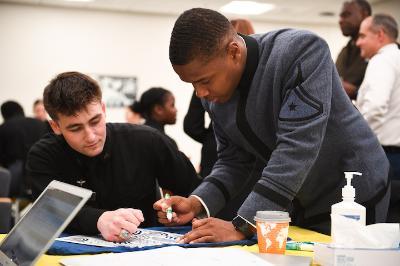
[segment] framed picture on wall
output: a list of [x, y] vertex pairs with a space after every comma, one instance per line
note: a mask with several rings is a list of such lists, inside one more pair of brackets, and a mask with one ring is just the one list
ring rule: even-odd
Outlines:
[[106, 75], [99, 75], [93, 74], [92, 77], [98, 81], [101, 88], [103, 96], [103, 100], [108, 108], [121, 107], [127, 106], [133, 103], [136, 98], [137, 94], [137, 78], [133, 77]]

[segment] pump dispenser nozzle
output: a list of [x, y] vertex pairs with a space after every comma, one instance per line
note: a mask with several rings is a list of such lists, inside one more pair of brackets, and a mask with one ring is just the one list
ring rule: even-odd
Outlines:
[[345, 177], [347, 181], [347, 185], [342, 188], [342, 195], [343, 199], [352, 200], [354, 201], [355, 195], [355, 190], [353, 186], [351, 185], [351, 181], [353, 177], [353, 175], [357, 175], [361, 176], [362, 174], [359, 172], [345, 172]]
[[361, 176], [362, 174], [358, 172], [345, 172], [345, 176], [347, 183], [342, 189], [342, 195], [343, 199], [342, 201], [332, 205], [331, 210], [332, 217], [331, 232], [331, 236], [334, 244], [336, 241], [335, 232], [339, 230], [344, 233], [344, 230], [348, 230], [345, 223], [338, 223], [336, 218], [334, 219], [335, 215], [340, 215], [353, 220], [357, 221], [360, 225], [365, 226], [366, 222], [366, 208], [360, 204], [355, 201], [355, 188], [351, 184], [351, 180], [355, 174]]

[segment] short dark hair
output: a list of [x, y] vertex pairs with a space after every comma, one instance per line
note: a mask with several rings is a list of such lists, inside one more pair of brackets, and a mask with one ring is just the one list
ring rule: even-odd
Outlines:
[[353, 2], [357, 4], [365, 13], [366, 11], [367, 16], [371, 16], [372, 12], [372, 10], [370, 4], [365, 0], [353, 0]]
[[140, 101], [135, 101], [130, 107], [130, 109], [134, 112], [141, 114], [145, 119], [149, 119], [151, 117], [151, 113], [155, 105], [164, 105], [166, 100], [166, 96], [169, 94], [173, 95], [170, 91], [165, 89], [161, 87], [152, 87], [141, 95]]
[[5, 101], [1, 106], [1, 113], [3, 117], [4, 121], [6, 121], [10, 119], [11, 118], [18, 116], [24, 116], [24, 112], [22, 106], [18, 103], [14, 101]]
[[58, 114], [69, 116], [74, 115], [87, 107], [87, 105], [95, 101], [101, 101], [102, 95], [101, 90], [97, 82], [87, 75], [77, 72], [66, 72], [59, 74], [53, 79], [49, 83], [44, 90], [43, 98], [45, 109], [53, 120], [58, 120]]
[[36, 99], [33, 104], [33, 108], [34, 107], [39, 104], [43, 104], [43, 100], [41, 99]]
[[171, 36], [169, 50], [169, 59], [173, 65], [184, 65], [190, 62], [197, 56], [202, 56], [206, 60], [220, 50], [222, 42], [223, 42], [227, 33], [234, 31], [230, 21], [224, 16], [216, 11], [203, 8], [194, 8], [184, 12], [180, 15], [175, 23]]
[[391, 15], [385, 14], [377, 14], [372, 17], [372, 21], [371, 28], [372, 30], [376, 30], [381, 27], [386, 34], [386, 35], [394, 41], [396, 41], [396, 40], [398, 36], [398, 26], [396, 21]]

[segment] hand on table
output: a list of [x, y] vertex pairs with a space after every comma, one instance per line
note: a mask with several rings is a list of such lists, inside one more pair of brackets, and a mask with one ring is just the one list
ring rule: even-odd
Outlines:
[[102, 214], [99, 218], [97, 223], [97, 227], [104, 239], [110, 241], [116, 242], [120, 242], [125, 241], [127, 237], [122, 234], [123, 230], [126, 230], [129, 234], [129, 235], [135, 232], [140, 224], [144, 219], [141, 210], [129, 208], [121, 208], [114, 211], [107, 211]]
[[192, 222], [192, 230], [186, 234], [180, 239], [179, 243], [190, 243], [217, 242], [222, 242], [242, 240], [246, 237], [240, 232], [236, 230], [231, 222], [211, 217], [212, 218], [198, 219], [194, 219]]

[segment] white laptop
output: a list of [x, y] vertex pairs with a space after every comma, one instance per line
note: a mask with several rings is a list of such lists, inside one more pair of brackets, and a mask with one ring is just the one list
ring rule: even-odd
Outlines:
[[91, 196], [93, 191], [57, 181], [52, 181], [33, 204], [31, 208], [12, 229], [4, 240], [0, 243], [0, 266], [19, 265], [33, 265], [42, 254], [50, 247], [54, 240], [61, 233]]

